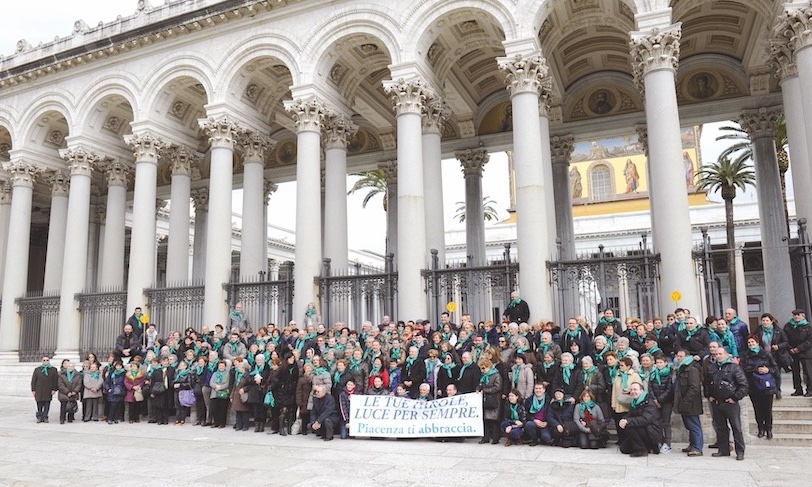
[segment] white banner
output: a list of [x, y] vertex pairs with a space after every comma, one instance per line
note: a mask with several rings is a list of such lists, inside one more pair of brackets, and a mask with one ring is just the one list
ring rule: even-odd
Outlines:
[[351, 395], [350, 402], [349, 426], [351, 436], [406, 438], [429, 437], [474, 437], [483, 435], [482, 394], [472, 393], [429, 401], [421, 401], [390, 396], [377, 396]]

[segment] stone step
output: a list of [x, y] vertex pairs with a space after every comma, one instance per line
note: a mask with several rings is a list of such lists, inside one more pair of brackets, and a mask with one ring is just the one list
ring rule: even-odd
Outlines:
[[773, 406], [773, 414], [774, 420], [800, 420], [805, 419], [812, 422], [812, 406], [796, 407], [786, 407], [782, 406]]
[[791, 408], [812, 407], [812, 398], [803, 397], [795, 396], [790, 396], [789, 393], [785, 393], [781, 399], [774, 399], [774, 410], [776, 407], [787, 408]]
[[[773, 430], [774, 434], [794, 434], [807, 435], [812, 439], [812, 420], [806, 419], [784, 420], [778, 420], [774, 419], [773, 424]], [[748, 425], [751, 436], [757, 434], [758, 428], [754, 422]]]
[[764, 446], [803, 447], [807, 447], [812, 446], [812, 434], [790, 433], [774, 433], [774, 438], [770, 440], [763, 438], [757, 438], [754, 434], [751, 438], [751, 444], [755, 445]]

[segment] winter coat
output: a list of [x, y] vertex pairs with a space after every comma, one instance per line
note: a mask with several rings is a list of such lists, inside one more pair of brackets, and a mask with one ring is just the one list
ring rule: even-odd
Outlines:
[[802, 359], [812, 359], [812, 325], [808, 324], [803, 326], [793, 327], [791, 323], [787, 323], [783, 329], [786, 335], [790, 349], [797, 348], [800, 353], [792, 355], [792, 357]]
[[307, 375], [301, 374], [298, 379], [296, 389], [296, 405], [302, 410], [306, 409], [308, 405], [311, 389], [312, 391], [312, 375]]
[[124, 400], [125, 402], [130, 403], [135, 402], [134, 396], [134, 392], [136, 385], [142, 389], [142, 393], [147, 394], [147, 391], [144, 391], [147, 378], [145, 373], [140, 369], [134, 379], [128, 370], [124, 374], [124, 383], [126, 390], [126, 394]]
[[335, 399], [328, 393], [321, 398], [315, 397], [313, 399], [313, 407], [311, 413], [311, 422], [317, 422], [322, 425], [324, 424], [325, 420], [330, 419], [337, 424], [341, 419]]
[[548, 423], [553, 430], [556, 430], [559, 425], [563, 427], [565, 435], [569, 436], [575, 434], [574, 417], [574, 405], [567, 400], [560, 402], [553, 400], [550, 404], [547, 411], [547, 419]]
[[[659, 347], [667, 357], [673, 357], [675, 353], [675, 349], [677, 345], [677, 336], [675, 332], [671, 327], [664, 325], [660, 331], [657, 340]], [[656, 328], [651, 332], [657, 335], [657, 332]]]
[[[561, 355], [563, 352], [559, 344], [553, 341], [547, 350], [548, 352], [552, 353], [553, 357], [556, 362], [559, 362]], [[538, 364], [541, 364], [544, 360], [544, 353], [543, 344], [539, 343], [535, 351]]]
[[712, 398], [717, 401], [721, 402], [727, 399], [719, 394], [719, 386], [724, 381], [730, 384], [733, 388], [731, 398], [736, 401], [739, 401], [747, 395], [749, 390], [749, 383], [743, 369], [738, 365], [731, 362], [723, 364], [717, 363], [709, 366], [707, 375], [705, 378], [704, 391], [705, 397]]
[[107, 376], [105, 380], [105, 389], [107, 393], [107, 400], [112, 403], [123, 402], [126, 394], [126, 388], [124, 382], [124, 373], [120, 374], [115, 374], [112, 370]]
[[[762, 325], [758, 327], [755, 333], [759, 339], [760, 346], [769, 352], [774, 358], [779, 367], [791, 367], [792, 361], [789, 351], [790, 347], [787, 337], [786, 332], [781, 328], [774, 324], [772, 327], [773, 332], [769, 346], [764, 340], [765, 330]], [[772, 346], [777, 346], [779, 350], [774, 350]]]
[[552, 389], [560, 380], [560, 375], [561, 373], [559, 364], [557, 362], [552, 364], [549, 368], [545, 368], [544, 363], [540, 363], [537, 367], [537, 380], [540, 382], [545, 383], [547, 391]]
[[519, 374], [516, 374], [516, 365], [509, 370], [509, 378], [511, 387], [518, 390], [522, 398], [526, 398], [533, 394], [533, 391], [535, 380], [533, 372], [533, 368], [531, 364], [524, 364], [520, 366]]
[[[34, 397], [36, 401], [51, 401], [53, 396], [52, 393], [58, 390], [58, 381], [59, 371], [54, 367], [49, 367], [46, 369], [38, 365], [33, 372], [31, 382], [31, 391], [35, 393]], [[44, 370], [48, 373], [42, 371]]]
[[658, 402], [662, 405], [673, 402], [674, 398], [674, 389], [673, 370], [672, 373], [668, 378], [661, 379], [661, 383], [658, 383], [657, 379], [649, 378], [648, 383], [648, 390], [650, 395]]
[[88, 371], [83, 374], [83, 386], [84, 388], [82, 396], [85, 399], [101, 398], [103, 389], [103, 379], [100, 372], [96, 372], [98, 375], [97, 379], [93, 377], [91, 372]]
[[459, 394], [464, 394], [471, 393], [477, 390], [481, 376], [481, 372], [476, 363], [471, 362], [466, 368], [464, 364], [461, 364], [457, 369], [456, 367], [455, 372], [457, 380], [456, 385]]
[[579, 345], [579, 349], [582, 356], [589, 354], [591, 350], [591, 339], [586, 331], [581, 328], [579, 328], [575, 337], [570, 337], [568, 330], [562, 331], [559, 344], [562, 350], [566, 352], [570, 351], [571, 344], [576, 341]]
[[402, 383], [411, 381], [411, 386], [408, 386], [407, 389], [411, 398], [417, 398], [419, 394], [419, 385], [425, 380], [426, 374], [426, 369], [424, 361], [417, 358], [410, 367], [406, 361], [402, 367]]
[[677, 334], [679, 347], [688, 351], [690, 355], [698, 356], [701, 358], [707, 356], [709, 353], [709, 345], [710, 339], [708, 331], [703, 328], [699, 329], [695, 335], [688, 339], [688, 331], [687, 328]]
[[[79, 400], [83, 388], [82, 373], [76, 369], [72, 378], [69, 382], [66, 372], [60, 372], [58, 378], [58, 401], [65, 402], [71, 400]], [[68, 396], [69, 392], [73, 395]]]
[[[765, 392], [755, 387], [755, 380], [754, 375], [758, 373], [757, 371], [759, 367], [764, 366], [769, 369], [769, 373], [775, 378], [780, 371], [772, 355], [768, 353], [762, 348], [757, 354], [748, 349], [742, 355], [740, 365], [744, 372], [748, 380], [749, 391], [750, 395], [757, 394], [765, 395]], [[773, 392], [766, 392], [767, 395], [771, 395]]]
[[351, 368], [348, 366], [347, 372], [348, 380], [353, 380], [358, 394], [364, 394], [368, 383], [369, 373], [369, 366], [366, 361], [362, 361], [357, 368]]
[[678, 414], [694, 416], [703, 414], [703, 410], [701, 373], [699, 365], [691, 364], [682, 367], [678, 367], [675, 381], [674, 382], [674, 412]]
[[648, 394], [643, 402], [636, 407], [630, 409], [628, 413], [625, 417], [627, 424], [626, 429], [644, 428], [652, 443], [658, 444], [662, 442], [663, 431], [660, 419], [660, 412], [654, 403], [654, 399]]
[[[308, 401], [308, 409], [312, 410], [313, 406], [313, 401], [315, 398], [315, 391], [316, 387], [321, 386], [325, 387], [328, 392], [331, 391], [332, 384], [332, 380], [330, 374], [313, 374], [311, 377], [312, 384], [311, 388], [310, 397]], [[360, 390], [360, 386], [356, 382], [356, 391]]]
[[585, 380], [586, 373], [581, 366], [577, 370], [573, 371], [573, 376], [575, 376], [575, 392], [573, 396], [580, 402], [584, 390], [589, 390], [593, 395], [595, 402], [603, 402], [605, 387], [606, 389], [603, 374], [596, 366], [594, 373], [591, 374], [589, 378]]
[[253, 371], [255, 367], [250, 370], [247, 375], [248, 379], [243, 387], [248, 396], [247, 404], [258, 404], [263, 403], [265, 394], [271, 373], [271, 367], [265, 364], [259, 373], [261, 379], [258, 385], [257, 383]]
[[[622, 377], [619, 371], [613, 383], [611, 398], [611, 406], [614, 411], [620, 413], [628, 412], [631, 407], [620, 403], [619, 398], [620, 394], [623, 392], [622, 385]], [[628, 383], [629, 385], [635, 382], [644, 383], [638, 373], [630, 369]]]
[[216, 386], [224, 386], [225, 389], [228, 389], [230, 383], [229, 370], [224, 371], [222, 375], [222, 379], [218, 380], [218, 374], [219, 370], [212, 373], [210, 381], [208, 385], [211, 389], [210, 398], [215, 400], [217, 397], [217, 393]]
[[[582, 412], [581, 409], [580, 404], [574, 406], [574, 413], [573, 417], [576, 425], [581, 432], [589, 434], [589, 440], [598, 440], [598, 438], [593, 435], [587, 423], [582, 425], [581, 421], [587, 422], [585, 418], [587, 416], [586, 411]], [[592, 417], [591, 420], [601, 422], [605, 421], [601, 407], [597, 404], [592, 408], [588, 410]]]
[[502, 421], [507, 422], [513, 423], [515, 421], [520, 421], [524, 422], [527, 414], [524, 403], [521, 400], [516, 403], [517, 406], [518, 418], [517, 420], [511, 419], [511, 412], [510, 403], [506, 401], [503, 408], [503, 414]]
[[[275, 400], [278, 407], [294, 407], [296, 404], [296, 391], [299, 373], [298, 368], [295, 364], [292, 365], [282, 364], [278, 375], [272, 385]], [[331, 388], [331, 383], [326, 383], [326, 389], [329, 395]], [[328, 379], [331, 377], [327, 374]]]
[[[480, 389], [483, 395], [496, 395], [501, 402], [502, 386], [502, 380], [501, 376], [498, 372], [491, 375], [487, 380], [487, 382], [480, 384]], [[499, 410], [498, 406], [496, 409], [483, 409], [483, 419], [488, 420], [493, 420], [495, 421], [499, 419]]]
[[234, 358], [239, 357], [245, 357], [247, 353], [247, 349], [243, 343], [239, 341], [236, 344], [236, 352], [233, 348], [232, 344], [230, 341], [222, 345], [222, 355], [224, 359], [233, 361]]
[[253, 382], [253, 378], [247, 372], [243, 374], [239, 381], [237, 381], [236, 374], [236, 367], [232, 369], [231, 374], [230, 381], [233, 385], [230, 392], [231, 409], [236, 412], [246, 412], [251, 410], [251, 408], [247, 402], [242, 400], [240, 393], [241, 388], [246, 393], [249, 382]]

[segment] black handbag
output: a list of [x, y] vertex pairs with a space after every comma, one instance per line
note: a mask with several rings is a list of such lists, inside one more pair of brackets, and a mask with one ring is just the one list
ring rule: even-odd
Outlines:
[[78, 404], [76, 400], [68, 400], [66, 406], [66, 413], [71, 414], [75, 414], [78, 410]]
[[483, 409], [488, 410], [494, 410], [499, 408], [500, 403], [498, 394], [483, 394]]

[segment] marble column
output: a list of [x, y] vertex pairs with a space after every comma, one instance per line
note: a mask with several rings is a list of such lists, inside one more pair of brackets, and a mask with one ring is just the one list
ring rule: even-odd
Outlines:
[[652, 180], [651, 161], [648, 150], [648, 132], [646, 126], [642, 124], [635, 125], [635, 130], [637, 133], [637, 139], [639, 143], [643, 148], [643, 152], [646, 156], [646, 178], [649, 196], [649, 212], [652, 231], [652, 235], [656, 235], [657, 233], [656, 227], [657, 219], [655, 215], [655, 205], [654, 203], [656, 196], [651, 190], [652, 186]]
[[810, 152], [807, 144], [806, 127], [807, 123], [804, 116], [804, 100], [809, 96], [803, 96], [795, 56], [791, 48], [785, 44], [773, 44], [771, 60], [774, 71], [781, 87], [783, 106], [786, 123], [788, 146], [791, 163], [792, 179], [794, 192], [795, 212], [798, 219], [805, 218], [812, 222], [812, 192], [808, 191], [812, 183], [812, 168], [810, 164]]
[[70, 187], [66, 228], [79, 238], [66, 238], [64, 244], [64, 260], [60, 291], [59, 326], [57, 332], [57, 349], [55, 355], [62, 358], [78, 359], [81, 318], [74, 294], [81, 293], [86, 283], [88, 252], [88, 241], [86, 237], [89, 233], [90, 225], [90, 209], [91, 185], [93, 166], [99, 162], [102, 158], [90, 150], [82, 147], [75, 147], [59, 151], [60, 155], [66, 160], [70, 171]]
[[179, 146], [168, 152], [172, 173], [170, 195], [169, 238], [167, 246], [167, 256], [166, 283], [168, 287], [187, 285], [189, 279], [189, 229], [191, 218], [191, 182], [193, 169], [199, 162], [199, 155], [187, 147]]
[[194, 236], [193, 245], [193, 258], [192, 279], [195, 284], [201, 284], [205, 277], [206, 247], [206, 236], [208, 224], [208, 195], [209, 193], [207, 188], [200, 188], [190, 191], [195, 208]]
[[99, 227], [99, 237], [97, 242], [97, 246], [95, 260], [95, 272], [94, 279], [95, 285], [94, 289], [98, 289], [101, 284], [103, 277], [103, 258], [105, 245], [106, 221], [107, 208], [106, 204], [98, 204], [95, 209], [95, 217]]
[[477, 148], [456, 152], [455, 157], [459, 160], [465, 180], [465, 199], [466, 251], [472, 265], [476, 267], [486, 265], [486, 251], [482, 181], [482, 176], [485, 164], [489, 161], [489, 154], [485, 148]]
[[347, 179], [347, 148], [350, 138], [357, 132], [358, 127], [345, 117], [334, 115], [327, 119], [324, 127], [325, 135], [325, 179], [324, 218], [325, 224], [323, 258], [331, 258], [331, 267], [333, 271], [346, 272], [348, 264], [348, 242]]
[[573, 260], [576, 256], [571, 189], [569, 177], [571, 155], [574, 149], [574, 138], [570, 135], [551, 137], [551, 150], [554, 205], [556, 216], [556, 235], [560, 243], [560, 251], [559, 260]]
[[398, 190], [397, 179], [397, 160], [390, 160], [378, 164], [378, 168], [384, 172], [386, 179], [387, 190], [386, 195], [386, 215], [387, 221], [386, 254], [393, 254], [396, 258], [398, 254], [398, 213], [397, 194]]
[[[547, 190], [543, 192], [544, 200], [543, 204], [547, 214], [548, 225], [552, 228], [557, 228], [556, 217], [555, 191], [549, 189], [554, 186], [551, 147], [550, 126], [549, 115], [552, 91], [551, 78], [548, 77], [542, 80], [542, 88], [539, 97], [538, 109], [539, 113], [539, 124], [541, 151], [540, 163], [542, 171], [542, 180]], [[557, 233], [549, 230], [546, 234], [550, 254], [545, 257], [551, 261], [557, 254]]]
[[169, 143], [148, 132], [125, 136], [125, 142], [133, 148], [135, 159], [135, 178], [129, 264], [127, 283], [127, 311], [132, 310], [136, 307], [144, 307], [146, 303], [144, 290], [152, 286], [155, 280], [156, 267], [155, 236], [156, 214], [155, 209], [158, 159], [162, 151], [169, 147]]
[[3, 280], [5, 273], [5, 261], [7, 244], [9, 236], [9, 227], [11, 212], [11, 199], [12, 189], [10, 181], [2, 181], [0, 184], [0, 292], [2, 292]]
[[426, 96], [432, 94], [421, 81], [392, 80], [384, 83], [384, 90], [391, 96], [395, 106], [397, 126], [398, 230], [398, 237], [404, 241], [398, 243], [398, 253], [396, 257], [398, 273], [398, 285], [397, 296], [399, 312], [418, 317], [427, 317], [427, 302], [421, 270], [427, 267], [426, 230], [424, 199], [422, 147], [422, 111]]
[[264, 172], [266, 151], [274, 149], [276, 143], [269, 138], [253, 132], [240, 140], [244, 156], [243, 163], [243, 205], [240, 260], [240, 269], [239, 274], [241, 280], [255, 280], [259, 278], [259, 273], [266, 271], [267, 226], [263, 226], [266, 205]]
[[62, 170], [45, 172], [42, 177], [45, 182], [51, 186], [51, 206], [49, 220], [48, 236], [45, 271], [43, 288], [44, 294], [58, 293], [61, 285], [64, 254], [64, 249], [67, 226], [68, 202], [68, 194], [70, 178], [68, 171]]
[[95, 290], [98, 283], [98, 270], [100, 265], [101, 235], [106, 209], [105, 205], [97, 203], [99, 193], [98, 186], [91, 185], [91, 202], [89, 209], [88, 241], [86, 246], [87, 254], [85, 276], [84, 290]]
[[423, 176], [424, 186], [426, 241], [427, 250], [437, 249], [438, 253], [438, 259], [442, 266], [445, 262], [445, 226], [444, 228], [442, 157], [441, 139], [446, 120], [451, 116], [451, 111], [447, 104], [440, 98], [435, 96], [427, 101], [423, 106], [422, 121]]
[[548, 70], [545, 60], [540, 54], [502, 58], [497, 60], [500, 69], [505, 73], [512, 106], [514, 152], [513, 157], [515, 176], [518, 258], [520, 267], [519, 280], [520, 295], [531, 305], [531, 320], [535, 321], [553, 311], [552, 292], [548, 280], [540, 277], [547, 275], [546, 262], [553, 254], [554, 249], [549, 246], [548, 232], [552, 230], [546, 206], [545, 191], [550, 191], [551, 181], [545, 181], [542, 163], [541, 130], [539, 112], [539, 96], [547, 97], [549, 93], [542, 93], [546, 88], [542, 82]]
[[227, 295], [223, 285], [231, 280], [232, 256], [232, 206], [234, 147], [237, 139], [243, 132], [239, 125], [226, 117], [216, 119], [212, 118], [200, 120], [200, 126], [209, 136], [211, 155], [209, 187], [209, 211], [206, 235], [206, 250], [204, 289], [204, 321], [210, 325], [224, 322], [228, 315]]
[[753, 149], [759, 210], [759, 217], [765, 280], [767, 292], [766, 309], [773, 310], [779, 313], [785, 313], [795, 307], [794, 293], [792, 281], [792, 271], [789, 256], [787, 226], [785, 217], [775, 145], [775, 128], [782, 114], [781, 107], [763, 107], [756, 110], [745, 111], [739, 119], [739, 124], [749, 135]]
[[14, 299], [24, 296], [27, 289], [28, 265], [30, 241], [32, 202], [34, 177], [42, 170], [33, 164], [19, 161], [4, 164], [3, 169], [9, 173], [12, 187], [12, 195], [9, 228], [15, 230], [9, 233], [6, 247], [5, 268], [5, 277], [3, 283], [3, 299], [6, 303], [0, 310], [0, 361], [19, 362], [20, 329], [21, 319]]
[[684, 296], [679, 305], [691, 309], [700, 309], [700, 296], [692, 254], [691, 226], [687, 191], [674, 191], [674, 181], [684, 180], [681, 133], [676, 94], [675, 77], [679, 56], [680, 25], [676, 24], [664, 28], [632, 33], [631, 50], [632, 67], [638, 87], [645, 93], [645, 106], [649, 147], [651, 193], [652, 215], [658, 219], [652, 226], [656, 231], [653, 236], [655, 251], [661, 254], [660, 273], [660, 303], [664, 306], [672, 302], [670, 296], [676, 290]]
[[292, 114], [295, 122], [297, 135], [296, 200], [296, 237], [294, 279], [295, 292], [291, 319], [301, 320], [309, 302], [317, 302], [317, 287], [314, 282], [314, 278], [320, 275], [322, 254], [321, 209], [320, 172], [321, 168], [320, 153], [321, 132], [326, 112], [325, 107], [316, 100], [305, 101], [299, 99], [285, 102], [285, 109]]
[[[263, 247], [264, 252], [263, 257], [263, 262], [265, 265], [262, 270], [268, 270], [270, 277], [270, 269], [268, 269], [269, 254], [268, 241], [269, 237], [268, 233], [269, 223], [269, 207], [271, 195], [278, 190], [278, 185], [270, 180], [264, 180], [263, 230], [262, 235], [265, 243]], [[269, 277], [268, 280], [274, 280]]]

